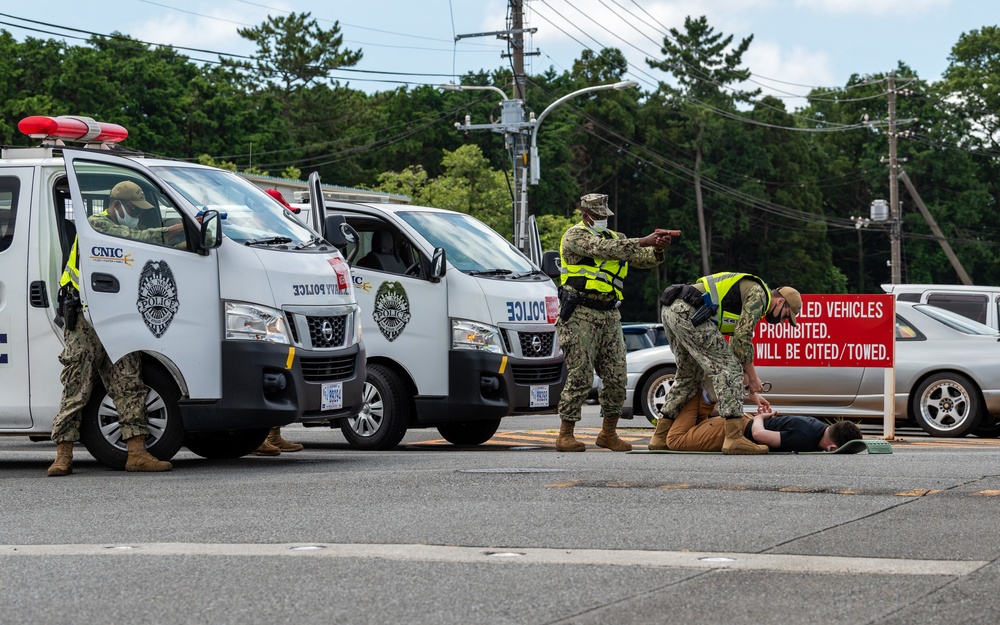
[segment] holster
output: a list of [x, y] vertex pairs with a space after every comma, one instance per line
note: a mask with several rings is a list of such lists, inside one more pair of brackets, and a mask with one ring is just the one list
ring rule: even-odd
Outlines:
[[560, 289], [558, 293], [560, 306], [559, 313], [559, 318], [565, 323], [572, 315], [579, 302], [579, 298], [574, 294], [564, 289]]
[[79, 313], [82, 309], [82, 303], [78, 291], [69, 285], [66, 285], [60, 288], [58, 295], [58, 307], [59, 313], [62, 318], [64, 327], [71, 331], [75, 329]]

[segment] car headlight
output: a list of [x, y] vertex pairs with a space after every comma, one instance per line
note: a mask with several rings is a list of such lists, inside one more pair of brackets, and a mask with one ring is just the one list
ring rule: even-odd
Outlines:
[[276, 343], [289, 344], [284, 314], [279, 310], [252, 304], [237, 302], [225, 302], [225, 339], [230, 340], [258, 340]]
[[452, 349], [468, 349], [500, 354], [504, 354], [498, 327], [466, 320], [452, 319]]

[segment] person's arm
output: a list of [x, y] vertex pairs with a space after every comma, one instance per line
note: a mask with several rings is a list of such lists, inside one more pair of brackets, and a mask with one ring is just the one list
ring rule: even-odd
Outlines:
[[781, 443], [781, 432], [766, 429], [764, 425], [764, 419], [772, 415], [765, 413], [758, 413], [753, 416], [752, 423], [752, 434], [753, 438], [757, 443], [766, 445], [772, 449], [776, 449], [780, 447]]
[[[759, 284], [754, 283], [752, 287], [747, 290], [742, 303], [742, 310], [730, 342], [734, 355], [741, 364], [744, 375], [744, 386], [748, 386], [750, 393], [760, 393], [764, 390], [762, 383], [757, 375], [753, 362], [753, 348], [752, 341], [757, 324], [766, 312], [767, 300], [767, 294]], [[734, 287], [740, 288], [741, 284]]]
[[645, 247], [639, 243], [647, 239], [632, 239], [626, 238], [610, 239], [602, 237], [582, 228], [572, 228], [566, 233], [563, 243], [563, 251], [572, 253], [584, 258], [607, 259], [613, 259], [625, 261], [637, 268], [646, 268], [655, 266], [664, 260], [662, 251], [658, 252], [651, 246]]

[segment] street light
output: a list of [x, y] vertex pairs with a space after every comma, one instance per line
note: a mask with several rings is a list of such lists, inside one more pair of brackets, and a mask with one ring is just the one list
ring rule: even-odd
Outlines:
[[622, 90], [640, 86], [636, 81], [626, 80], [617, 83], [588, 87], [570, 93], [558, 99], [551, 104], [534, 120], [531, 138], [530, 151], [530, 182], [533, 186], [538, 184], [540, 173], [540, 167], [536, 143], [538, 130], [542, 121], [554, 108], [568, 100], [580, 95], [601, 90]]
[[462, 85], [451, 83], [437, 85], [437, 88], [441, 90], [461, 91], [466, 90], [489, 90], [496, 91], [504, 100], [508, 99], [506, 94], [499, 88], [494, 86]]

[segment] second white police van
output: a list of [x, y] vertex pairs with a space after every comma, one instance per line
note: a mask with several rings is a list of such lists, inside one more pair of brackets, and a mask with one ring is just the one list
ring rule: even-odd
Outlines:
[[554, 413], [565, 381], [564, 357], [554, 331], [558, 312], [557, 287], [528, 258], [488, 226], [468, 214], [420, 206], [325, 201], [326, 215], [343, 216], [357, 238], [346, 248], [360, 309], [368, 366], [364, 405], [359, 415], [342, 420], [341, 429], [350, 444], [357, 449], [391, 449], [399, 443], [408, 428], [436, 427], [444, 439], [456, 445], [478, 445], [492, 438], [503, 418], [513, 414]]

